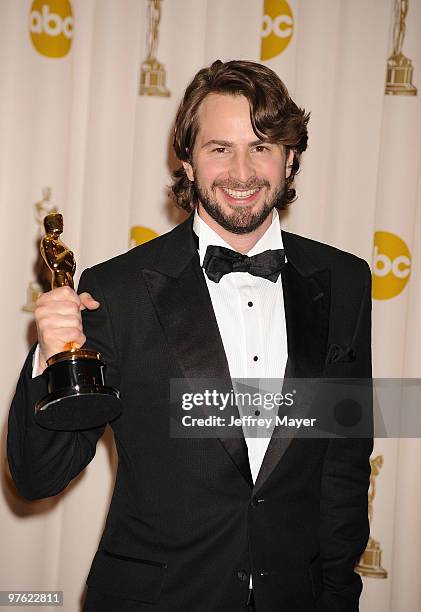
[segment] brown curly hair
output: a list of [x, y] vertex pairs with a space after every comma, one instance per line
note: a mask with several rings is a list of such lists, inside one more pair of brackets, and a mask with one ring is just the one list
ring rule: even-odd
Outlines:
[[[196, 74], [186, 90], [182, 101], [178, 109], [175, 122], [173, 146], [178, 159], [191, 163], [191, 156], [199, 128], [197, 115], [200, 104], [208, 94], [213, 93], [232, 95], [244, 95], [250, 104], [250, 118], [253, 129], [258, 138], [284, 145], [287, 159], [290, 149], [295, 150], [290, 175], [286, 180], [284, 197], [277, 208], [284, 209], [296, 199], [296, 191], [294, 187], [294, 179], [299, 169], [301, 153], [306, 150], [308, 138], [307, 126], [310, 116], [304, 109], [298, 107], [290, 97], [286, 87], [276, 73], [266, 66], [252, 61], [234, 61], [224, 62], [217, 60], [208, 67], [202, 69]], [[173, 182], [171, 188], [178, 206], [189, 212], [194, 210], [197, 200], [194, 183], [189, 180], [182, 165], [172, 173]]]

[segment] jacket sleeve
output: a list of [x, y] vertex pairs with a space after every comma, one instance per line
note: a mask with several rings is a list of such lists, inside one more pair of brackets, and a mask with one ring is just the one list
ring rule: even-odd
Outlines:
[[[18, 490], [23, 497], [32, 500], [53, 496], [63, 490], [75, 476], [79, 474], [93, 458], [95, 454], [97, 441], [104, 431], [105, 426], [89, 430], [73, 432], [58, 432], [48, 430], [38, 425], [34, 418], [34, 404], [47, 393], [47, 381], [44, 375], [32, 377], [32, 358], [36, 346], [32, 346], [21, 372], [10, 410], [8, 422], [7, 453], [11, 474]], [[104, 297], [92, 270], [88, 269], [83, 272], [80, 280], [78, 292], [89, 291], [102, 305], [95, 311], [84, 310], [82, 314], [84, 332], [87, 338], [86, 346], [100, 351], [107, 366], [106, 371], [106, 384], [118, 387], [119, 377], [117, 365], [118, 359], [114, 344], [111, 322]]]
[[[370, 473], [370, 464], [369, 460], [373, 447], [373, 440], [370, 434], [359, 438], [330, 438], [325, 457], [322, 476], [322, 490], [320, 506], [320, 549], [323, 579], [323, 592], [317, 603], [316, 612], [357, 612], [359, 608], [359, 599], [362, 589], [362, 580], [354, 569], [366, 547], [369, 534], [368, 507], [368, 489]], [[372, 422], [372, 392], [371, 379], [372, 375], [371, 352], [371, 272], [367, 263], [365, 269], [365, 276], [353, 343], [357, 358], [353, 371], [356, 377], [369, 380], [364, 410], [369, 411], [368, 422]]]

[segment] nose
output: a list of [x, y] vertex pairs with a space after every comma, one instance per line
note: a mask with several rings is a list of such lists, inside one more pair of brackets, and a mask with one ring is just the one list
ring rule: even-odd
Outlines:
[[229, 170], [229, 176], [239, 182], [243, 183], [247, 183], [250, 179], [256, 175], [256, 173], [252, 159], [249, 150], [245, 151], [237, 151], [233, 157]]

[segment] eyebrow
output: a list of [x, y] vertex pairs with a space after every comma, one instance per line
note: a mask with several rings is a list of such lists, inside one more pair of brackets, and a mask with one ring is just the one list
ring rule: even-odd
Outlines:
[[[216, 145], [222, 147], [230, 147], [234, 145], [234, 143], [230, 141], [212, 139], [207, 142], [203, 144], [201, 148], [204, 148], [211, 145]], [[260, 139], [248, 143], [249, 148], [250, 147], [256, 146], [262, 144], [267, 144], [267, 141], [264, 141]]]

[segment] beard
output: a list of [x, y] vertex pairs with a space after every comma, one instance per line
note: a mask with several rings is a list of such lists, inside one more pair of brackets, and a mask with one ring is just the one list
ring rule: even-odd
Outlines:
[[252, 232], [260, 227], [275, 207], [280, 209], [284, 208], [285, 190], [285, 179], [281, 181], [274, 192], [264, 200], [263, 204], [259, 210], [252, 212], [254, 204], [246, 205], [240, 207], [232, 206], [230, 213], [225, 212], [223, 208], [216, 198], [216, 188], [241, 189], [249, 190], [266, 187], [270, 190], [270, 185], [268, 181], [260, 181], [255, 179], [253, 183], [243, 184], [236, 183], [233, 181], [215, 181], [212, 185], [210, 190], [203, 188], [200, 184], [196, 177], [194, 187], [197, 199], [202, 205], [204, 209], [209, 215], [213, 219], [223, 228], [228, 231], [235, 234], [244, 234]]

